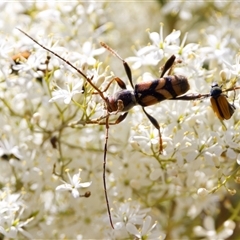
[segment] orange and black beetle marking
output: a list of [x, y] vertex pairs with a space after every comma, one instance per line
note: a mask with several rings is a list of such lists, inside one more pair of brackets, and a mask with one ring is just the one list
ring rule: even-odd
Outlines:
[[180, 75], [176, 75], [164, 76], [167, 71], [171, 72], [171, 69], [175, 61], [176, 57], [173, 55], [167, 60], [163, 68], [160, 78], [156, 80], [147, 81], [134, 85], [133, 86], [132, 75], [131, 70], [129, 66], [116, 52], [104, 43], [100, 44], [108, 50], [122, 61], [128, 78], [131, 85], [134, 90], [127, 90], [126, 85], [120, 78], [115, 78], [111, 81], [116, 81], [123, 90], [116, 93], [112, 96], [107, 98], [106, 107], [110, 113], [115, 111], [118, 112], [126, 112], [117, 119], [116, 123], [118, 123], [125, 119], [127, 115], [129, 110], [133, 107], [141, 104], [143, 111], [150, 121], [158, 131], [159, 137], [159, 152], [161, 153], [163, 150], [161, 133], [160, 132], [160, 126], [155, 118], [150, 115], [146, 112], [145, 107], [148, 106], [153, 105], [164, 100], [171, 99], [177, 99], [177, 97], [182, 95], [187, 92], [190, 88], [188, 81], [186, 77]]
[[230, 119], [233, 114], [235, 110], [235, 106], [234, 105], [229, 103], [225, 94], [223, 94], [222, 89], [217, 83], [213, 83], [212, 86], [210, 93], [211, 97], [210, 99], [213, 110], [217, 116], [220, 120], [226, 120]]
[[[118, 85], [124, 90], [116, 92], [113, 96], [107, 98], [107, 108], [109, 112], [117, 111], [120, 112], [125, 112], [129, 110], [133, 107], [137, 105], [141, 105], [143, 107], [150, 106], [167, 99], [174, 99], [179, 96], [187, 92], [190, 88], [187, 78], [183, 76], [179, 75], [163, 76], [169, 68], [171, 68], [175, 60], [175, 56], [174, 55], [169, 58], [165, 64], [160, 79], [147, 81], [134, 85], [133, 86], [131, 71], [126, 62], [121, 58], [111, 49], [105, 44], [101, 43], [102, 45], [113, 53], [122, 60], [128, 76], [130, 83], [134, 90], [127, 90], [125, 84], [120, 78], [115, 78], [111, 81], [117, 81]], [[119, 110], [118, 104], [120, 100], [122, 102], [123, 108]]]
[[136, 84], [134, 90], [137, 101], [139, 105], [144, 106], [148, 106], [153, 105], [161, 101], [172, 98], [173, 99], [180, 95], [184, 94], [188, 91], [190, 87], [187, 80], [184, 76], [175, 75], [173, 76], [167, 76], [163, 78], [161, 78], [157, 80], [149, 81], [138, 84]]

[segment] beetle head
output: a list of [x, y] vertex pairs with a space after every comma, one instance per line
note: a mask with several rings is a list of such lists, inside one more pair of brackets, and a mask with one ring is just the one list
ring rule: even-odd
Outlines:
[[210, 95], [213, 97], [217, 97], [222, 94], [222, 89], [217, 83], [213, 83], [211, 86]]
[[[115, 93], [113, 96], [107, 97], [107, 101], [106, 106], [108, 111], [111, 112], [117, 111], [121, 112], [125, 112], [129, 110], [137, 104], [136, 99], [134, 95], [134, 92], [129, 90], [124, 89]], [[120, 110], [119, 107], [119, 102], [121, 102], [121, 105], [123, 106]]]

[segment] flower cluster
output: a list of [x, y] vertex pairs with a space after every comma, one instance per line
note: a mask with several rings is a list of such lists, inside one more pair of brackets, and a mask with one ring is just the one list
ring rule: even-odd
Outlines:
[[2, 190], [4, 191], [0, 191], [0, 211], [1, 215], [0, 226], [0, 233], [4, 236], [8, 237], [9, 238], [15, 238], [20, 234], [30, 239], [32, 236], [28, 232], [24, 230], [24, 226], [28, 225], [33, 219], [33, 217], [27, 218], [29, 219], [24, 219], [23, 213], [27, 206], [24, 206], [22, 201], [21, 198], [20, 194], [13, 194], [11, 193], [9, 188], [6, 188]]
[[[65, 3], [59, 2], [36, 2], [0, 3], [2, 11], [0, 38], [0, 159], [1, 163], [0, 188], [0, 231], [2, 238], [53, 239], [191, 239], [195, 238], [218, 239], [229, 239], [239, 235], [237, 224], [240, 206], [236, 200], [239, 196], [238, 186], [240, 182], [239, 87], [240, 61], [238, 52], [240, 40], [237, 31], [239, 13], [237, 3], [201, 2], [196, 3], [168, 1], [158, 1], [154, 4], [140, 3], [112, 3], [108, 1], [78, 2]], [[122, 55], [132, 68], [133, 84], [149, 87], [145, 82], [160, 78], [165, 62], [173, 55], [177, 56], [174, 64], [165, 75], [182, 75], [188, 79], [190, 90], [186, 94], [194, 97], [192, 101], [165, 100], [153, 106], [146, 106], [147, 117], [139, 106], [132, 108], [124, 121], [116, 125], [125, 115], [118, 118], [122, 113], [108, 115], [107, 105], [111, 96], [123, 88], [122, 80], [130, 90], [131, 85], [124, 70]], [[235, 106], [236, 110], [228, 121], [218, 119], [210, 105], [209, 94], [213, 81], [223, 88], [222, 97]], [[162, 140], [163, 152], [159, 155], [159, 130], [149, 121], [153, 117], [159, 123]], [[120, 60], [99, 44], [104, 41], [120, 55]], [[114, 230], [110, 226], [104, 190], [107, 194]], [[17, 29], [21, 29], [36, 40], [38, 44]], [[106, 159], [105, 171], [103, 175], [103, 159]], [[106, 190], [102, 185], [104, 176], [106, 181]], [[198, 98], [199, 94], [207, 98]], [[134, 44], [133, 51], [129, 48]]]

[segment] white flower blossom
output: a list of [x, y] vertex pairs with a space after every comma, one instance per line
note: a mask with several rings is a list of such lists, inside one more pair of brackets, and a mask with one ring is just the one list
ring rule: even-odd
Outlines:
[[[130, 233], [139, 239], [145, 240], [146, 239], [158, 239], [163, 240], [165, 237], [165, 235], [161, 233], [157, 230], [155, 228], [158, 222], [155, 222], [152, 226], [151, 224], [152, 218], [149, 216], [147, 216], [144, 220], [142, 226], [138, 227], [138, 228], [133, 224], [129, 222], [128, 224], [127, 222], [126, 228], [128, 231]], [[155, 232], [154, 230], [155, 229]]]
[[161, 49], [156, 48], [156, 46], [151, 45], [142, 48], [137, 51], [135, 51], [135, 55], [137, 56], [129, 57], [125, 60], [128, 62], [133, 62], [132, 67], [132, 69], [137, 69], [144, 65], [151, 65], [156, 66], [163, 57], [163, 53]]
[[57, 86], [57, 90], [53, 91], [52, 95], [54, 96], [48, 101], [50, 102], [54, 102], [60, 100], [58, 99], [63, 99], [63, 100], [65, 104], [69, 104], [74, 96], [75, 95], [81, 93], [83, 93], [83, 90], [81, 89], [82, 85], [82, 82], [78, 80], [78, 82], [74, 81], [76, 82], [70, 83], [66, 83], [67, 89], [62, 89], [61, 87]]
[[154, 46], [159, 47], [157, 48], [163, 49], [167, 52], [171, 52], [175, 50], [175, 52], [178, 48], [177, 46], [179, 42], [179, 39], [181, 32], [180, 30], [175, 31], [174, 29], [169, 35], [164, 38], [163, 35], [163, 25], [161, 22], [160, 27], [160, 31], [158, 32], [160, 33], [154, 32], [149, 33], [149, 37], [152, 41]]
[[225, 239], [229, 239], [233, 233], [234, 229], [235, 229], [236, 225], [232, 220], [228, 220], [223, 223], [223, 228], [219, 231], [216, 230], [214, 224], [214, 220], [211, 216], [207, 216], [204, 218], [203, 225], [205, 227], [200, 226], [196, 226], [194, 229], [195, 235], [198, 237], [205, 237], [205, 238], [210, 240], [215, 239], [223, 240]]
[[93, 65], [95, 64], [97, 60], [94, 57], [99, 55], [103, 53], [106, 50], [103, 47], [96, 49], [95, 48], [91, 42], [88, 41], [84, 43], [82, 47], [82, 52], [85, 59], [85, 62], [89, 65]]
[[149, 209], [145, 209], [141, 210], [139, 204], [135, 204], [129, 200], [129, 201], [126, 202], [121, 204], [114, 212], [113, 218], [114, 226], [117, 229], [125, 228], [127, 223], [140, 224], [142, 224], [143, 220], [146, 215], [147, 212], [151, 210]]
[[0, 233], [9, 238], [17, 238], [18, 234], [20, 233], [29, 239], [33, 239], [32, 238], [31, 234], [27, 232], [25, 228], [28, 224], [30, 222], [33, 220], [33, 217], [23, 220], [21, 220], [23, 213], [25, 209], [21, 200], [20, 195], [21, 194], [11, 194], [9, 189], [5, 188], [4, 191], [0, 192], [0, 210], [1, 214], [0, 221]]
[[82, 171], [80, 168], [78, 173], [73, 175], [73, 177], [72, 178], [67, 170], [67, 173], [70, 183], [64, 182], [66, 181], [60, 180], [65, 184], [60, 185], [56, 187], [56, 191], [68, 191], [72, 193], [72, 195], [74, 198], [78, 198], [80, 195], [78, 189], [82, 188], [86, 188], [90, 186], [92, 182], [87, 182], [81, 183], [81, 177], [80, 179], [81, 171]]
[[[70, 1], [67, 5], [59, 1], [1, 1], [0, 36], [0, 185], [0, 237], [6, 239], [155, 239], [166, 236], [172, 239], [230, 239], [239, 236], [237, 227], [240, 209], [238, 188], [240, 157], [240, 126], [239, 121], [240, 71], [239, 3], [235, 1], [211, 1], [200, 1], [192, 3], [188, 1], [156, 1], [152, 4], [142, 1], [140, 5], [130, 0], [127, 4], [121, 1], [104, 1]], [[163, 154], [159, 154], [159, 134], [139, 106], [131, 108], [126, 119], [119, 124], [119, 114], [109, 116], [108, 126], [105, 121], [106, 111], [103, 107], [107, 98], [112, 101], [122, 89], [116, 81], [105, 91], [114, 76], [123, 80], [129, 90], [134, 92], [136, 98], [145, 92], [144, 100], [157, 93], [171, 92], [182, 85], [173, 86], [173, 81], [165, 85], [163, 81], [151, 85], [151, 80], [158, 79], [164, 63], [172, 55], [176, 55], [176, 62], [164, 76], [174, 80], [173, 75], [182, 75], [187, 78], [190, 86], [189, 94], [206, 94], [210, 92], [212, 82], [218, 82], [223, 89], [238, 88], [222, 93], [228, 96], [227, 100], [235, 105], [236, 111], [228, 121], [221, 121], [215, 116], [208, 97], [192, 101], [166, 100], [152, 106], [144, 106], [146, 110], [159, 124], [163, 142]], [[106, 208], [102, 179], [102, 171], [105, 141], [108, 141], [106, 159], [106, 189], [113, 222], [115, 229], [111, 229]], [[128, 62], [132, 70], [133, 85], [140, 84], [132, 88], [127, 79], [122, 62], [109, 51], [101, 46], [100, 42], [104, 42]], [[65, 59], [80, 70], [88, 77], [88, 81], [69, 65], [20, 32], [17, 28], [21, 29], [40, 43]], [[94, 184], [80, 180], [79, 168], [84, 169], [84, 176], [91, 179]], [[102, 92], [102, 96], [90, 85], [89, 80]], [[27, 57], [14, 61], [25, 52]], [[58, 177], [65, 181], [56, 184]], [[75, 199], [79, 197], [87, 197], [92, 193], [91, 198]], [[70, 171], [64, 176], [66, 167]], [[165, 219], [170, 219], [170, 227]], [[159, 30], [158, 20], [162, 22]], [[85, 191], [88, 186], [92, 191]]]
[[12, 157], [19, 160], [20, 159], [22, 158], [22, 155], [19, 149], [19, 146], [15, 145], [16, 144], [14, 138], [10, 137], [9, 141], [6, 137], [2, 136], [1, 140], [0, 141], [0, 157]]

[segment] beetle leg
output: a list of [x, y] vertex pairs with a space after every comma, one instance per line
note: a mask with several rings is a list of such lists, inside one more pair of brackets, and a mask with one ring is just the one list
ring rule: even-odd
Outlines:
[[106, 44], [102, 42], [100, 42], [101, 46], [102, 46], [112, 53], [115, 56], [121, 60], [123, 64], [124, 68], [129, 80], [132, 87], [133, 89], [134, 87], [132, 79], [132, 73], [130, 68], [127, 62], [115, 51]]
[[[103, 91], [102, 89], [102, 93], [107, 91], [113, 82], [115, 81], [117, 82], [119, 87], [122, 89], [127, 89], [126, 85], [120, 78], [116, 77], [114, 77], [107, 85]], [[91, 94], [99, 94], [99, 92], [94, 92]]]
[[128, 112], [124, 112], [126, 113], [120, 115], [116, 121], [112, 123], [109, 123], [109, 125], [114, 125], [118, 124], [124, 120], [127, 116], [128, 114]]
[[144, 108], [143, 106], [142, 108], [143, 110], [146, 115], [150, 121], [158, 131], [159, 139], [159, 153], [162, 153], [163, 151], [163, 147], [162, 138], [160, 130], [160, 126], [155, 118], [153, 117], [149, 114], [148, 114]]
[[165, 74], [173, 65], [176, 58], [175, 55], [172, 55], [166, 62], [163, 67], [162, 72], [160, 76], [161, 79]]
[[[118, 110], [113, 112], [108, 112], [107, 114], [96, 119], [90, 120], [81, 120], [74, 122], [68, 124], [68, 126], [72, 127], [79, 124], [85, 125], [86, 124], [93, 124], [104, 125], [106, 124], [106, 120], [105, 122], [100, 122], [104, 119], [110, 118], [109, 117], [109, 116], [118, 114], [122, 109], [124, 107], [122, 101], [120, 100], [118, 100]], [[112, 123], [110, 122], [107, 123], [110, 125], [115, 125], [123, 121], [126, 117], [128, 113], [129, 112], [124, 112], [124, 113], [120, 115], [116, 121]]]
[[116, 77], [111, 81], [116, 81], [121, 89], [127, 89], [126, 85], [120, 78]]
[[[114, 122], [108, 122], [108, 125], [116, 125], [123, 121], [127, 116], [128, 112], [124, 112], [126, 113], [120, 115]], [[90, 123], [96, 124], [98, 123], [100, 125], [105, 125], [106, 123], [107, 122], [102, 122], [92, 121], [94, 122], [90, 121], [92, 122], [88, 122], [89, 125], [89, 123], [92, 124]], [[110, 116], [109, 114], [108, 117]], [[107, 117], [106, 118], [107, 120]]]

